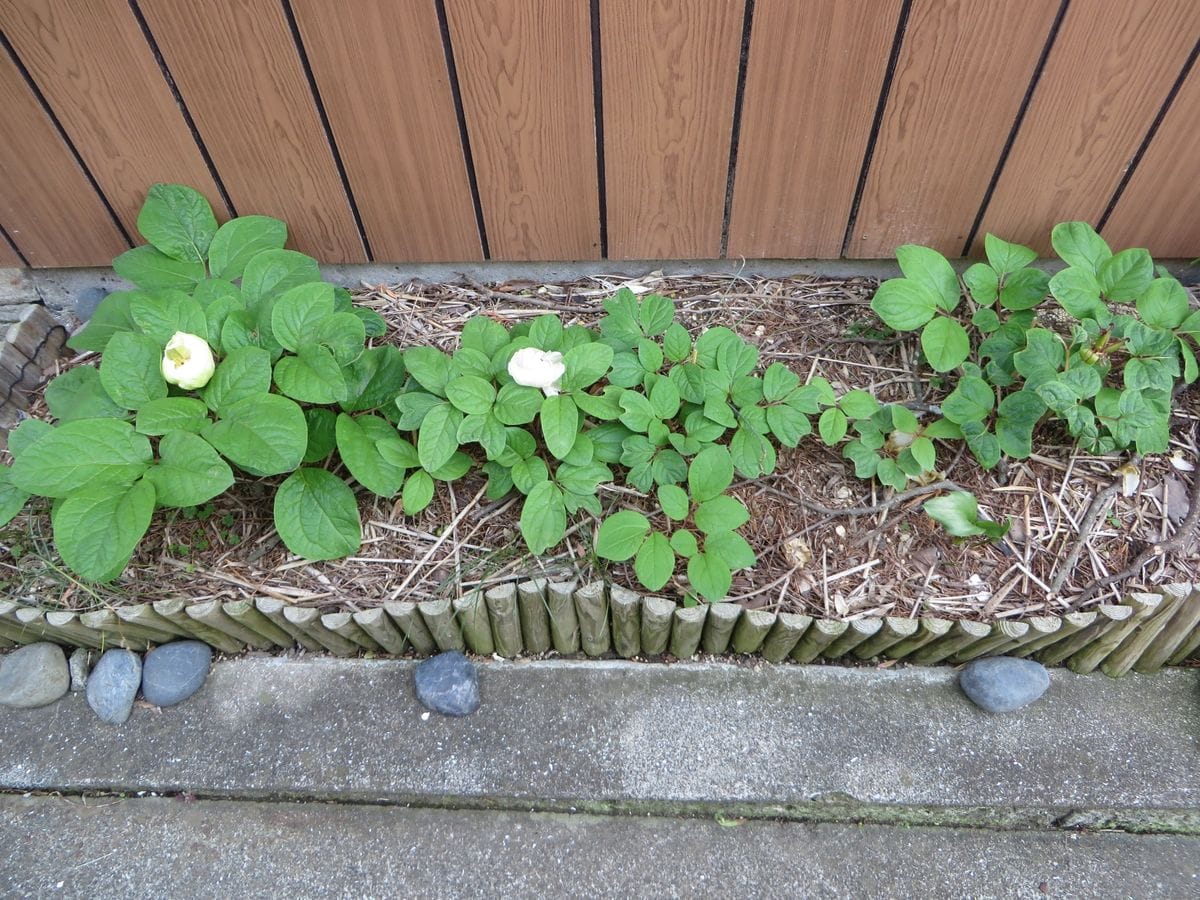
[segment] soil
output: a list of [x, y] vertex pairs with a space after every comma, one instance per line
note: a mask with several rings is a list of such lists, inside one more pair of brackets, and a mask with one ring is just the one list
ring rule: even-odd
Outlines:
[[[1200, 388], [1180, 392], [1172, 421], [1172, 454], [1137, 460], [1138, 485], [1126, 496], [1118, 469], [1129, 459], [1079, 454], [1063, 431], [1047, 424], [1035, 436], [1035, 455], [986, 472], [953, 442], [939, 447], [939, 481], [901, 494], [858, 480], [839, 452], [812, 436], [794, 450], [781, 449], [774, 474], [734, 485], [752, 515], [743, 532], [759, 556], [756, 568], [736, 573], [730, 599], [750, 607], [849, 619], [884, 614], [989, 620], [1078, 610], [1160, 584], [1200, 581], [1194, 498], [1198, 491]], [[266, 595], [304, 606], [357, 611], [393, 599], [438, 599], [516, 579], [590, 580], [601, 576], [638, 590], [631, 567], [596, 560], [589, 549], [597, 522], [586, 516], [571, 525], [565, 543], [542, 559], [522, 553], [517, 500], [485, 501], [483, 476], [471, 475], [452, 485], [439, 483], [434, 503], [417, 517], [404, 517], [397, 503], [362, 492], [363, 544], [358, 556], [315, 564], [289, 556], [270, 523], [274, 479], [241, 479], [230, 492], [200, 510], [161, 511], [125, 573], [113, 585], [95, 586], [74, 579], [54, 553], [46, 507], [31, 507], [0, 532], [0, 593], [66, 609], [90, 609], [177, 596], [229, 599]], [[391, 326], [384, 340], [402, 346], [427, 343], [452, 351], [463, 321], [480, 312], [508, 325], [551, 311], [568, 322], [595, 326], [603, 299], [624, 283], [638, 293], [653, 291], [675, 298], [682, 322], [694, 332], [721, 323], [760, 347], [762, 365], [781, 360], [804, 377], [822, 375], [840, 392], [864, 387], [884, 401], [903, 402], [927, 414], [945, 394], [919, 366], [916, 341], [885, 333], [868, 306], [878, 282], [868, 279], [703, 277], [675, 278], [656, 274], [629, 281], [604, 276], [567, 284], [425, 284], [363, 287], [355, 299], [381, 313]], [[1005, 541], [955, 540], [920, 510], [924, 501], [947, 490], [947, 482], [976, 494], [984, 515], [1013, 522]], [[657, 510], [651, 500], [622, 485], [602, 486], [603, 505]], [[681, 572], [660, 594], [684, 600], [688, 588]], [[96, 362], [85, 354], [63, 366]]]

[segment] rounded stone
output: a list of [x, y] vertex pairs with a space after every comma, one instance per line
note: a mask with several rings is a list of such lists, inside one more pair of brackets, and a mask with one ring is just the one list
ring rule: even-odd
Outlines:
[[68, 668], [70, 675], [70, 691], [79, 692], [85, 690], [88, 676], [99, 654], [93, 650], [83, 647], [74, 649], [68, 660]]
[[969, 699], [983, 710], [993, 713], [1009, 712], [1025, 706], [1039, 699], [1049, 687], [1050, 681], [1049, 675], [1044, 666], [1032, 660], [1010, 657], [992, 657], [972, 661], [960, 672], [958, 680], [960, 687]]
[[47, 705], [59, 699], [69, 690], [70, 676], [65, 655], [61, 647], [51, 642], [38, 642], [23, 646], [0, 659], [0, 705], [21, 708], [33, 708]]
[[475, 712], [481, 705], [476, 666], [459, 651], [449, 651], [426, 659], [417, 666], [415, 672], [416, 696], [421, 704], [432, 711], [449, 716], [464, 716]]
[[176, 641], [157, 647], [145, 655], [142, 674], [142, 690], [145, 700], [152, 704], [162, 707], [178, 704], [192, 695], [203, 685], [208, 675], [212, 657], [212, 649], [200, 641]]
[[129, 717], [141, 682], [142, 666], [140, 658], [133, 652], [123, 649], [112, 649], [105, 652], [90, 673], [86, 687], [86, 695], [89, 705], [103, 721], [112, 724], [123, 724]]

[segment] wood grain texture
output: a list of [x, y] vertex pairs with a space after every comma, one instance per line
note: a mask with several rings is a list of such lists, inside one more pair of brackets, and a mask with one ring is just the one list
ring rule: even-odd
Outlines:
[[1130, 179], [1103, 231], [1104, 236], [1114, 248], [1147, 247], [1155, 257], [1192, 259], [1200, 256], [1200, 152], [1197, 147], [1197, 133], [1200, 126], [1200, 71], [1194, 66], [1167, 113], [1151, 144]]
[[6, 239], [0, 236], [0, 268], [17, 268], [25, 266], [20, 258], [12, 248]]
[[1049, 233], [1054, 224], [1068, 220], [1097, 222], [1166, 98], [1200, 32], [1200, 3], [1171, 0], [1091, 0], [1070, 5], [1018, 136], [981, 224], [980, 237], [987, 231], [1049, 253]]
[[931, 246], [950, 256], [960, 256], [1058, 9], [1056, 3], [1021, 0], [914, 0], [847, 255], [851, 257], [889, 257], [899, 245], [914, 242]]
[[348, 4], [331, 4], [324, 0], [293, 0], [293, 9], [376, 261], [479, 260], [482, 251], [436, 11], [431, 0], [361, 0]]
[[[793, 0], [756, 0], [748, 62], [734, 192], [728, 236], [728, 256], [756, 258], [835, 258], [839, 255], [899, 15], [902, 0], [815, 0], [801, 4]], [[827, 53], [828, 47], [841, 47], [843, 52]]]
[[600, 255], [598, 186], [589, 4], [584, 0], [550, 3], [527, 0], [480, 3], [470, 0], [447, 0], [445, 5], [490, 252], [495, 259], [595, 259]]
[[276, 0], [210, 0], [204, 3], [178, 3], [167, 0], [142, 0], [140, 5], [238, 214], [268, 214], [286, 221], [293, 246], [325, 262], [365, 262], [366, 255], [281, 4]]
[[74, 0], [70, 4], [45, 0], [0, 0], [0, 17], [9, 40], [41, 90], [80, 155], [131, 237], [136, 234], [136, 219], [150, 186], [159, 182], [188, 184], [204, 194], [221, 220], [229, 215], [193, 135], [126, 0]]
[[600, 4], [608, 242], [610, 258], [715, 258], [720, 254], [735, 96], [743, 28], [744, 4], [734, 0], [700, 3], [677, 0], [605, 0]]
[[0, 141], [0, 221], [33, 267], [106, 265], [129, 246], [97, 193], [8, 54], [0, 52], [0, 108], [3, 120], [3, 137]]

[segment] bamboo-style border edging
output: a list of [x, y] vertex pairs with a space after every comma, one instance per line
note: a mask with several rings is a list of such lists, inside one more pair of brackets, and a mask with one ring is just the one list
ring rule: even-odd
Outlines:
[[275, 651], [302, 649], [347, 657], [361, 654], [422, 657], [453, 649], [506, 658], [554, 653], [564, 656], [689, 659], [698, 654], [760, 657], [772, 663], [887, 660], [919, 665], [960, 664], [989, 654], [1023, 657], [1085, 673], [1099, 670], [1112, 677], [1153, 672], [1200, 655], [1200, 585], [1169, 585], [1154, 593], [1133, 593], [1120, 604], [1105, 604], [1087, 612], [984, 623], [968, 620], [889, 617], [842, 621], [748, 609], [729, 603], [678, 608], [672, 601], [596, 581], [582, 586], [535, 579], [505, 584], [451, 601], [391, 602], [370, 610], [324, 613], [266, 597], [253, 600], [187, 602], [180, 598], [86, 613], [43, 609], [11, 600], [0, 600], [0, 648], [46, 640], [74, 647], [103, 648], [117, 646], [136, 651], [181, 638], [196, 639], [230, 655], [248, 649]]

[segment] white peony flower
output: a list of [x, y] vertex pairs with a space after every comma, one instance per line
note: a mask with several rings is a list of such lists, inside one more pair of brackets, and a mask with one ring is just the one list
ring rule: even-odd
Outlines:
[[518, 350], [511, 358], [507, 368], [509, 374], [517, 384], [542, 389], [547, 397], [560, 394], [560, 382], [565, 370], [562, 354], [556, 351], [544, 351], [531, 347]]
[[215, 363], [209, 344], [201, 337], [183, 332], [176, 332], [166, 345], [161, 366], [162, 375], [167, 382], [189, 390], [202, 388], [208, 383], [215, 370]]

